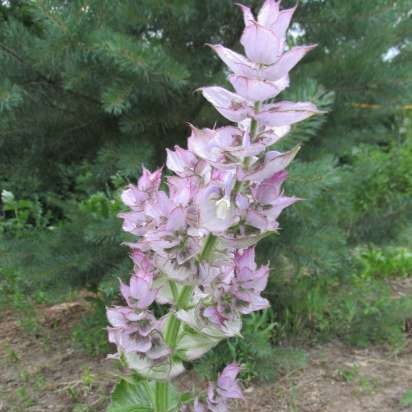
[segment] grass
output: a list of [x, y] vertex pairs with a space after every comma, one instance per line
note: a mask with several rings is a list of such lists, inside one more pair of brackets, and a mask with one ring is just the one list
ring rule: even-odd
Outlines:
[[400, 406], [405, 407], [411, 407], [412, 405], [412, 389], [407, 391], [403, 394], [403, 395], [400, 401]]

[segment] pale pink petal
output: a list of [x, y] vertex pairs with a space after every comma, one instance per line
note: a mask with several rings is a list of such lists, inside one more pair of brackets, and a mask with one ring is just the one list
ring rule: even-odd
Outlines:
[[[240, 306], [239, 311], [243, 314], [249, 314], [253, 312], [263, 310], [269, 307], [270, 307], [270, 302], [266, 299], [256, 294], [249, 294], [248, 298], [244, 301], [249, 301], [250, 299], [249, 305], [245, 306]], [[245, 294], [245, 299], [246, 299], [246, 295]]]
[[254, 210], [249, 210], [247, 214], [246, 219], [247, 224], [256, 228], [263, 232], [268, 230], [268, 222], [264, 215]]
[[217, 307], [210, 307], [206, 308], [203, 312], [203, 316], [207, 318], [208, 320], [216, 325], [220, 326], [224, 324], [224, 320], [217, 309], [215, 308]]
[[129, 212], [119, 213], [117, 216], [123, 219], [122, 229], [126, 232], [129, 232], [139, 236], [143, 234], [144, 230], [142, 226], [145, 222], [145, 218], [144, 214], [140, 212], [136, 212], [132, 211], [133, 212]]
[[218, 378], [217, 383], [217, 390], [218, 394], [224, 398], [231, 399], [242, 399], [243, 395], [241, 390], [236, 380], [237, 376], [240, 372], [240, 368], [237, 364], [233, 363], [225, 368], [222, 372]]
[[286, 38], [286, 34], [294, 13], [297, 7], [296, 5], [295, 7], [281, 11], [276, 21], [271, 27], [275, 34], [279, 39], [283, 40]]
[[219, 188], [211, 186], [206, 188], [200, 193], [198, 198], [200, 226], [201, 226], [212, 232], [222, 232], [226, 230], [236, 222], [235, 208], [233, 204], [229, 203], [223, 196], [223, 191]]
[[263, 181], [258, 187], [254, 194], [256, 200], [260, 203], [269, 204], [275, 201], [279, 196], [281, 192], [281, 186], [288, 176], [288, 173], [284, 170], [276, 173], [271, 177]]
[[132, 208], [140, 207], [143, 201], [144, 202], [147, 198], [147, 194], [144, 192], [140, 191], [137, 187], [133, 185], [129, 185], [129, 187], [121, 193], [121, 199], [124, 204], [129, 207]]
[[200, 89], [203, 95], [217, 110], [221, 114], [228, 119], [234, 122], [238, 122], [246, 118], [249, 111], [250, 111], [247, 100], [221, 87], [215, 86], [210, 87], [206, 87]]
[[266, 288], [269, 274], [269, 270], [268, 266], [262, 266], [257, 270], [251, 270], [247, 268], [243, 268], [239, 271], [238, 269], [236, 273], [236, 278], [242, 290], [252, 290], [260, 293]]
[[261, 135], [261, 140], [263, 144], [268, 147], [272, 145], [278, 141], [289, 133], [291, 129], [291, 125], [286, 125], [288, 126], [272, 127], [265, 127], [264, 133], [263, 131]]
[[183, 178], [175, 176], [168, 176], [168, 184], [169, 192], [171, 200], [176, 204], [186, 207], [192, 198], [196, 194], [199, 185], [197, 177], [191, 177]]
[[130, 293], [129, 300], [132, 305], [140, 309], [144, 309], [151, 305], [155, 298], [157, 291], [155, 290], [151, 290], [150, 285], [147, 281], [141, 278], [134, 276], [130, 280]]
[[264, 105], [259, 113], [254, 116], [259, 122], [269, 126], [281, 126], [290, 125], [306, 119], [320, 112], [313, 103], [307, 102], [299, 102], [295, 103], [293, 102], [283, 101], [277, 103]]
[[261, 75], [263, 79], [268, 80], [274, 81], [282, 78], [287, 75], [292, 68], [309, 52], [314, 49], [318, 45], [310, 45], [308, 46], [298, 46], [293, 48], [282, 54], [280, 58], [272, 65], [261, 69]]
[[226, 126], [216, 129], [215, 128], [216, 134], [216, 140], [221, 147], [229, 147], [234, 145], [233, 141], [241, 137], [242, 133], [238, 128], [231, 126]]
[[136, 327], [141, 336], [148, 336], [157, 326], [156, 318], [154, 316], [151, 312], [146, 311], [141, 313], [139, 318], [136, 322]]
[[270, 30], [256, 23], [254, 23], [246, 27], [242, 35], [240, 42], [244, 46], [246, 55], [253, 63], [269, 65], [274, 63], [278, 60], [282, 47], [281, 40]]
[[149, 336], [142, 336], [137, 333], [139, 332], [129, 333], [121, 333], [120, 343], [126, 353], [131, 352], [137, 352], [146, 353], [152, 347], [151, 340]]
[[[227, 365], [220, 375], [220, 378], [230, 378], [234, 382], [241, 369], [239, 365], [235, 363], [230, 363], [232, 364]], [[220, 382], [218, 378], [218, 386]]]
[[235, 75], [229, 75], [228, 78], [235, 90], [237, 94], [243, 97], [248, 100], [255, 101], [263, 101], [274, 97], [289, 86], [289, 80], [287, 76], [275, 82], [255, 79], [243, 76]]
[[245, 26], [247, 26], [252, 23], [255, 22], [255, 18], [250, 8], [246, 6], [241, 4], [237, 4], [241, 9], [243, 16]]
[[256, 269], [255, 256], [255, 248], [254, 246], [243, 250], [237, 251], [235, 255], [235, 259], [236, 267], [239, 268], [243, 268], [245, 267], [254, 270]]
[[130, 287], [122, 282], [121, 280], [120, 283], [120, 291], [123, 297], [127, 302], [130, 296]]
[[140, 249], [134, 248], [132, 251], [130, 256], [135, 266], [136, 267], [144, 272], [150, 272], [154, 270], [153, 265], [147, 255], [143, 253]]
[[254, 289], [261, 292], [266, 289], [266, 288], [268, 281], [270, 271], [269, 266], [265, 265], [261, 266], [255, 274], [254, 284], [253, 285]]
[[300, 146], [297, 146], [293, 149], [285, 153], [281, 153], [272, 151], [267, 153], [263, 165], [258, 166], [256, 170], [248, 175], [246, 175], [245, 180], [260, 182], [269, 178], [276, 173], [285, 169], [291, 162], [297, 154], [300, 149]]
[[107, 329], [108, 333], [108, 341], [118, 346], [120, 343], [120, 339], [121, 329], [117, 328], [108, 327]]
[[155, 331], [151, 336], [150, 334], [151, 340], [151, 348], [146, 354], [150, 359], [155, 360], [159, 360], [166, 357], [170, 354], [170, 349], [165, 343], [161, 334], [160, 333]]
[[216, 53], [220, 58], [235, 74], [252, 77], [256, 77], [257, 73], [257, 66], [250, 62], [246, 57], [227, 48], [222, 45], [219, 44], [215, 45], [209, 45]]
[[177, 207], [170, 213], [168, 217], [168, 221], [166, 226], [166, 230], [174, 232], [175, 231], [179, 231], [185, 229], [187, 225], [186, 224], [186, 215], [185, 210], [181, 207]]
[[236, 204], [239, 209], [246, 210], [249, 206], [250, 202], [247, 196], [244, 195], [240, 193], [238, 193], [236, 197]]
[[266, 0], [262, 6], [258, 14], [258, 23], [267, 28], [272, 28], [275, 24], [279, 15], [279, 6], [280, 2], [273, 0]]
[[127, 325], [127, 322], [124, 316], [118, 309], [114, 308], [107, 308], [106, 310], [106, 314], [109, 321], [112, 326], [117, 327], [123, 327]]
[[276, 201], [272, 203], [272, 208], [267, 210], [266, 213], [269, 219], [273, 220], [272, 221], [277, 219], [283, 210], [288, 207], [302, 199], [300, 199], [296, 197], [292, 197], [280, 196]]
[[138, 186], [139, 190], [149, 192], [153, 192], [158, 190], [160, 184], [161, 178], [162, 169], [160, 168], [156, 170], [156, 171], [152, 173], [145, 168], [143, 166], [142, 171], [142, 175], [139, 179], [138, 182]]
[[183, 149], [178, 146], [175, 146], [175, 151], [172, 151], [166, 148], [167, 154], [167, 159], [166, 164], [168, 168], [177, 174], [183, 176], [190, 175], [190, 172], [194, 167], [196, 163], [196, 158], [190, 151]]
[[192, 133], [188, 140], [188, 148], [195, 154], [199, 157], [203, 159], [215, 162], [220, 160], [221, 156], [221, 151], [216, 142], [217, 131], [212, 129], [204, 128], [206, 129], [198, 129], [192, 126]]
[[206, 412], [205, 406], [200, 402], [198, 398], [196, 398], [194, 402], [194, 412]]

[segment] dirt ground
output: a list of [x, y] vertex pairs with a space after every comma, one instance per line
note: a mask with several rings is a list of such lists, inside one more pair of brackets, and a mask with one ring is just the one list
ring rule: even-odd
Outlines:
[[[108, 395], [116, 379], [116, 367], [112, 362], [102, 358], [94, 358], [75, 350], [70, 340], [70, 329], [85, 309], [83, 305], [76, 302], [50, 308], [38, 307], [41, 326], [33, 333], [27, 333], [14, 312], [0, 312], [0, 412], [103, 412], [108, 402]], [[245, 389], [246, 402], [233, 404], [232, 410], [242, 412], [375, 412], [412, 411], [412, 398], [409, 407], [407, 399], [412, 397], [412, 339], [402, 352], [395, 355], [380, 348], [357, 350], [335, 342], [308, 350], [309, 363], [305, 369], [292, 371], [272, 384], [262, 385], [256, 384]], [[188, 376], [182, 380], [191, 381], [192, 377]]]

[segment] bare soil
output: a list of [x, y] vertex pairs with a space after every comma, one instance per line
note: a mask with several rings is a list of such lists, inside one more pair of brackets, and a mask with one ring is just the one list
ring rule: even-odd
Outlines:
[[245, 412], [378, 412], [412, 411], [412, 405], [401, 407], [401, 400], [412, 387], [412, 343], [402, 353], [395, 356], [382, 349], [374, 349], [356, 350], [348, 347], [338, 342], [334, 342], [307, 351], [311, 362], [303, 371], [295, 371], [282, 378], [272, 385], [251, 387], [246, 389], [247, 399], [246, 403], [233, 410]]
[[[104, 358], [94, 358], [75, 350], [70, 339], [70, 330], [74, 324], [88, 308], [86, 302], [78, 301], [54, 306], [37, 308], [39, 323], [35, 330], [28, 333], [17, 314], [10, 311], [0, 313], [0, 412], [101, 412], [105, 410], [110, 392], [117, 379], [115, 363]], [[272, 384], [256, 384], [245, 388], [246, 402], [233, 403], [232, 410], [242, 412], [387, 412], [412, 411], [412, 406], [403, 406], [401, 401], [412, 388], [412, 341], [410, 340], [402, 352], [395, 354], [382, 348], [354, 349], [337, 342], [308, 349], [309, 363], [305, 369], [291, 371]], [[183, 385], [193, 383], [193, 376], [183, 377]], [[397, 293], [403, 293], [403, 287]]]

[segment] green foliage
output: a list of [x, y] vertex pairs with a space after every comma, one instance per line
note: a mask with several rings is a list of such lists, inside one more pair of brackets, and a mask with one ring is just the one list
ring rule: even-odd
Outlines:
[[172, 385], [168, 385], [167, 397], [165, 407], [164, 409], [158, 409], [155, 404], [155, 381], [149, 382], [145, 380], [140, 380], [138, 377], [133, 376], [122, 379], [120, 382], [115, 388], [112, 394], [112, 401], [106, 412], [153, 412], [157, 410], [176, 411], [179, 403], [178, 394]]
[[1, 199], [3, 206], [3, 211], [4, 215], [0, 217], [0, 233], [10, 233], [17, 237], [26, 235], [29, 230], [34, 229], [38, 229], [46, 227], [49, 221], [50, 213], [43, 214], [42, 205], [36, 197], [34, 200], [25, 199], [17, 200], [11, 191], [3, 190], [1, 194]]
[[0, 112], [4, 112], [8, 110], [11, 110], [17, 107], [22, 103], [23, 99], [22, 92], [24, 91], [17, 85], [13, 84], [8, 80], [6, 78], [0, 86]]
[[111, 348], [107, 338], [107, 332], [106, 328], [107, 324], [106, 309], [106, 305], [112, 302], [104, 295], [103, 297], [89, 298], [93, 306], [91, 311], [84, 315], [80, 320], [73, 328], [71, 333], [71, 337], [75, 347], [92, 356], [100, 356], [110, 353]]
[[[331, 0], [326, 2], [314, 1], [303, 1], [297, 10], [296, 20], [305, 32], [303, 39], [306, 42], [319, 44], [318, 48], [311, 54], [309, 63], [304, 68], [303, 72], [321, 82], [326, 89], [335, 91], [335, 105], [324, 128], [311, 143], [310, 151], [334, 153], [340, 157], [345, 154], [349, 155], [353, 148], [361, 143], [378, 144], [387, 143], [393, 138], [389, 132], [394, 125], [394, 116], [400, 113], [402, 106], [411, 103], [411, 81], [410, 74], [412, 49], [409, 41], [408, 28], [410, 24], [409, 10], [410, 6], [408, 0], [402, 0], [395, 3], [389, 0], [381, 0], [347, 1]], [[387, 51], [392, 48], [400, 53], [388, 60]]]
[[367, 278], [379, 278], [402, 277], [412, 276], [412, 253], [409, 249], [401, 247], [389, 247], [384, 249], [374, 248], [371, 247], [366, 249], [360, 249], [359, 253], [360, 273], [361, 276]]
[[404, 393], [400, 401], [400, 405], [403, 407], [408, 407], [412, 406], [412, 390], [408, 390], [408, 391]]
[[[351, 242], [358, 242], [364, 240], [382, 244], [396, 238], [402, 229], [410, 222], [412, 206], [412, 171], [410, 167], [412, 160], [412, 132], [411, 121], [409, 117], [405, 117], [401, 122], [398, 137], [388, 144], [383, 147], [378, 147], [370, 145], [363, 145], [353, 150], [353, 162], [351, 166], [347, 166], [348, 173], [343, 181], [345, 185], [352, 184], [352, 189], [347, 195], [350, 202], [350, 208], [345, 216], [348, 221], [348, 226]], [[355, 181], [351, 176], [356, 176]]]
[[67, 289], [67, 285], [87, 285], [94, 288], [104, 276], [119, 274], [122, 263], [126, 264], [127, 258], [126, 250], [119, 248], [122, 238], [119, 221], [115, 214], [108, 214], [119, 209], [119, 200], [97, 193], [79, 203], [74, 201], [64, 205], [66, 220], [56, 225], [35, 232], [34, 236], [20, 238], [4, 236], [0, 241], [0, 248], [5, 259], [2, 263], [2, 270], [11, 270], [17, 266], [24, 275], [23, 281], [26, 290], [34, 290], [51, 288], [57, 290]]
[[242, 331], [242, 337], [232, 339], [228, 341], [224, 341], [198, 361], [195, 364], [195, 369], [200, 375], [212, 380], [216, 378], [217, 373], [223, 369], [230, 362], [235, 361], [242, 365], [241, 378], [246, 381], [257, 380], [270, 382], [274, 380], [280, 372], [286, 372], [304, 367], [306, 363], [306, 358], [305, 353], [297, 349], [278, 347], [274, 347], [272, 343], [273, 330], [279, 326], [273, 321], [274, 315], [269, 309], [263, 312], [250, 315], [244, 319], [244, 323]]
[[[276, 316], [275, 320], [280, 327], [275, 330], [275, 341], [288, 339], [294, 342], [298, 342], [329, 339], [337, 336], [348, 343], [362, 347], [372, 343], [386, 343], [392, 347], [399, 348], [404, 344], [406, 338], [404, 330], [406, 321], [410, 316], [412, 309], [412, 301], [411, 297], [396, 298], [387, 284], [381, 279], [385, 276], [404, 275], [405, 264], [409, 265], [409, 261], [405, 262], [397, 253], [387, 257], [383, 266], [381, 259], [372, 259], [369, 253], [360, 253], [357, 257], [360, 270], [359, 274], [353, 274], [345, 277], [337, 276], [308, 276], [304, 274], [290, 278], [286, 277], [273, 277], [270, 296]], [[375, 250], [374, 255], [384, 255], [385, 252]], [[382, 267], [387, 271], [383, 274]]]

